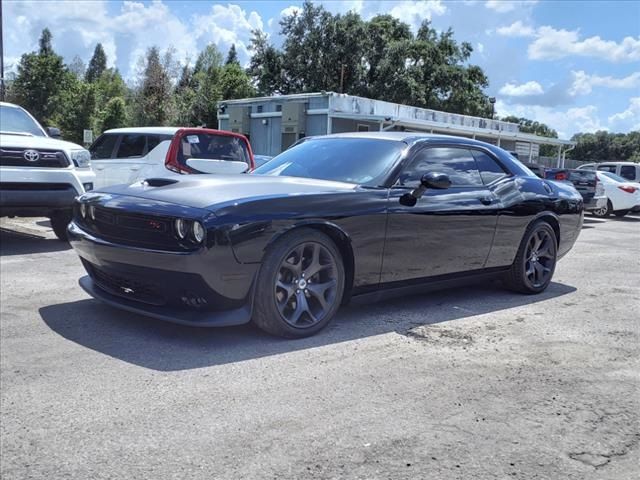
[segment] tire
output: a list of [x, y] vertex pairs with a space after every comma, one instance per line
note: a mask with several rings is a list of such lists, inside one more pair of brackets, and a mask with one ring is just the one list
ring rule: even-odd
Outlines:
[[610, 200], [607, 200], [607, 204], [604, 208], [592, 210], [592, 214], [597, 217], [600, 218], [604, 218], [608, 217], [611, 212], [612, 212], [613, 208]]
[[72, 218], [72, 211], [55, 212], [50, 218], [51, 225], [54, 232], [57, 238], [62, 241], [68, 241], [67, 228]]
[[308, 228], [300, 228], [287, 233], [275, 242], [268, 250], [257, 277], [254, 302], [253, 322], [261, 329], [273, 335], [288, 338], [301, 338], [311, 336], [325, 327], [332, 319], [340, 306], [344, 290], [345, 276], [343, 261], [340, 252], [332, 240], [326, 235], [316, 230]]
[[552, 279], [557, 261], [557, 240], [555, 232], [551, 226], [545, 221], [538, 221], [529, 226], [520, 244], [515, 260], [505, 278], [505, 286], [511, 290], [527, 294], [537, 294], [543, 292], [548, 286]]
[[629, 210], [619, 210], [613, 212], [615, 216], [620, 218], [625, 216], [631, 211]]

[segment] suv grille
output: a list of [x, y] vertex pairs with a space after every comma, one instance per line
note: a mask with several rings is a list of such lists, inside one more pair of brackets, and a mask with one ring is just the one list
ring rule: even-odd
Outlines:
[[58, 150], [46, 149], [26, 149], [20, 148], [2, 147], [0, 150], [0, 166], [36, 167], [59, 168], [65, 168], [70, 164], [64, 152]]
[[90, 275], [99, 286], [111, 294], [129, 299], [134, 300], [153, 305], [159, 306], [165, 304], [163, 297], [156, 285], [134, 279], [111, 273], [97, 267], [89, 262], [82, 260], [85, 267]]

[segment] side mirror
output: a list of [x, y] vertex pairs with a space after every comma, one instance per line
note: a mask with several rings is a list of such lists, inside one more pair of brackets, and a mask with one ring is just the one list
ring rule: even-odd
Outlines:
[[430, 172], [423, 175], [421, 178], [420, 186], [409, 193], [404, 194], [400, 199], [400, 204], [407, 206], [415, 206], [418, 199], [422, 197], [424, 193], [427, 189], [448, 189], [451, 185], [451, 181], [448, 175], [442, 173]]
[[239, 161], [208, 159], [189, 158], [186, 162], [187, 165], [197, 171], [202, 173], [213, 174], [238, 174], [246, 172], [249, 167], [245, 162]]
[[46, 131], [49, 137], [54, 138], [59, 138], [61, 137], [61, 133], [59, 128], [55, 127], [48, 127], [47, 126]]
[[424, 188], [439, 189], [448, 189], [451, 185], [451, 181], [448, 175], [441, 173], [433, 172], [429, 172], [421, 177], [421, 184]]

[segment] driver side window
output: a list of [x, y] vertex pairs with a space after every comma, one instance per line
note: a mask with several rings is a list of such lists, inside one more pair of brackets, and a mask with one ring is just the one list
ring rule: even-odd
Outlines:
[[472, 154], [469, 150], [461, 148], [442, 147], [426, 148], [417, 153], [415, 157], [403, 171], [400, 176], [399, 181], [400, 185], [414, 188], [418, 186], [423, 175], [430, 172], [442, 173], [448, 175], [451, 181], [451, 186], [478, 186], [483, 184], [476, 162]]

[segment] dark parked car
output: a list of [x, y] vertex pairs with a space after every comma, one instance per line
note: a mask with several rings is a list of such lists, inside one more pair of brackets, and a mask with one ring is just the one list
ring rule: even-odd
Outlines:
[[68, 234], [89, 275], [79, 280], [82, 287], [95, 298], [124, 309], [173, 322], [203, 326], [235, 325], [251, 321], [272, 334], [299, 338], [315, 333], [329, 323], [340, 306], [351, 299], [374, 300], [389, 294], [446, 287], [467, 281], [501, 277], [510, 289], [529, 294], [541, 293], [549, 285], [558, 259], [572, 248], [583, 222], [583, 199], [571, 185], [538, 179], [500, 148], [470, 139], [399, 132], [363, 132], [311, 138], [282, 153], [250, 175], [193, 175], [175, 178], [152, 178], [141, 184], [111, 187], [79, 198]]
[[545, 178], [546, 176], [546, 168], [543, 166], [538, 164], [527, 162], [523, 162], [523, 166], [524, 165], [529, 169], [537, 176], [540, 178]]
[[599, 181], [595, 171], [591, 170], [577, 169], [553, 168], [549, 168], [545, 170], [545, 178], [560, 181], [570, 182], [583, 197], [585, 211], [599, 210], [607, 206], [607, 198], [602, 183]]

